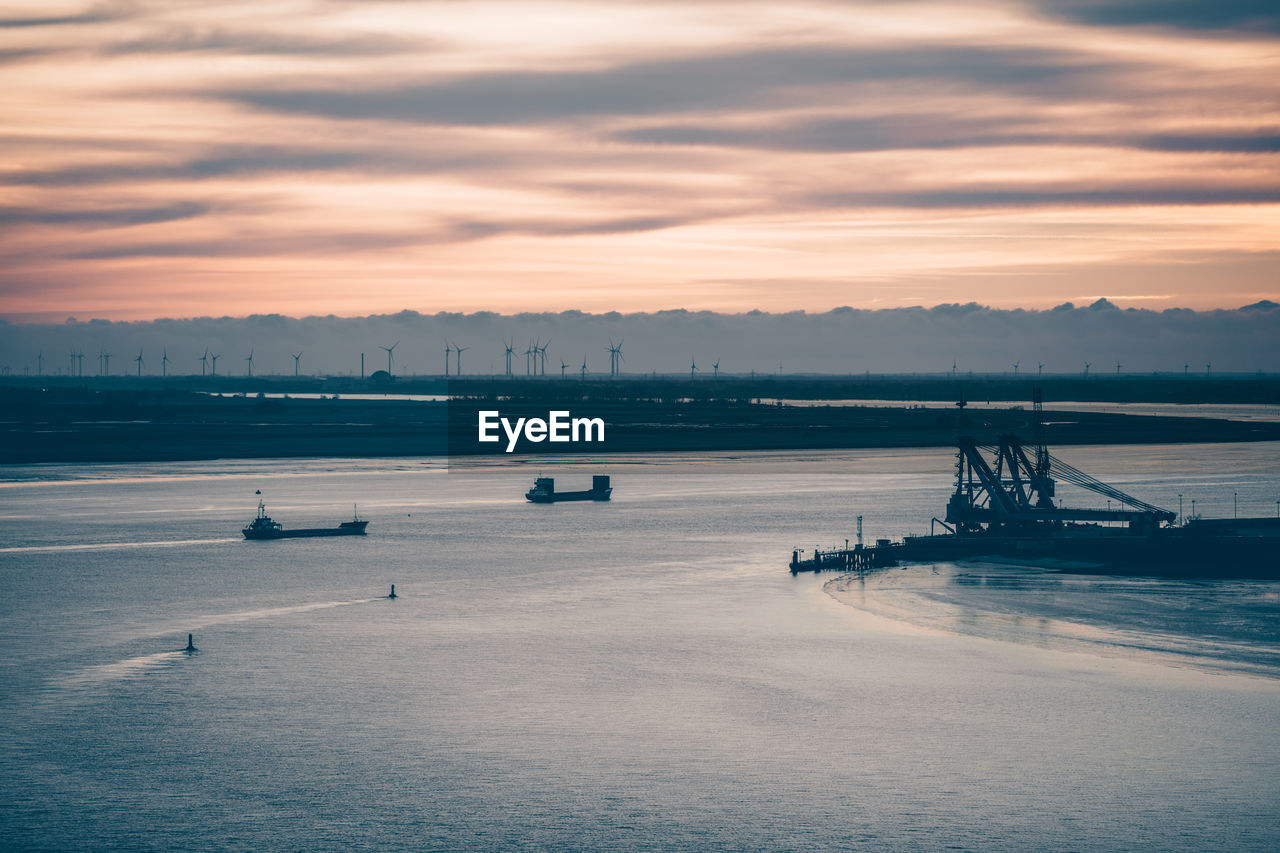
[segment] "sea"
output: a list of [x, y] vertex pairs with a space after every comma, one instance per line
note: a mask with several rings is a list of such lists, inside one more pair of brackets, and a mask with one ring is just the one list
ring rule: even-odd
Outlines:
[[[944, 449], [503, 459], [460, 472], [439, 459], [256, 460], [0, 468], [0, 840], [3, 850], [92, 851], [825, 850], [1280, 850], [1280, 582], [1225, 579], [1232, 566], [1205, 566], [1205, 579], [1091, 576], [1050, 566], [976, 561], [917, 565], [861, 575], [789, 574], [790, 552], [856, 540], [859, 515], [866, 540], [926, 532], [950, 491], [954, 457]], [[1059, 457], [1149, 502], [1205, 516], [1273, 515], [1280, 510], [1280, 444], [1065, 448]], [[286, 527], [334, 526], [357, 512], [370, 521], [367, 536], [250, 543], [239, 534], [260, 501]], [[535, 475], [555, 476], [560, 489], [584, 488], [598, 472], [612, 476], [613, 501], [532, 505], [522, 498]]]

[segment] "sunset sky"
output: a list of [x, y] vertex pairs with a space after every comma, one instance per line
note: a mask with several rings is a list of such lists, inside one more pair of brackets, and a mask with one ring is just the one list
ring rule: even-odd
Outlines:
[[17, 321], [268, 313], [357, 315], [393, 311], [828, 310], [965, 302], [1038, 308], [1105, 297], [1120, 306], [1216, 308], [1280, 298], [1280, 9], [1275, 2], [725, 2], [342, 2], [338, 0], [39, 2], [0, 5], [0, 315]]

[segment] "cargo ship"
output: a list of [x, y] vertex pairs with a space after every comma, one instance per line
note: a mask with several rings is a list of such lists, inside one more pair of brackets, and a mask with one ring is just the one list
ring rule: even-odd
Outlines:
[[265, 505], [260, 499], [256, 516], [242, 531], [245, 538], [251, 540], [269, 540], [289, 538], [325, 537], [332, 536], [365, 535], [368, 521], [359, 519], [357, 511], [353, 513], [353, 520], [328, 528], [308, 528], [288, 529], [265, 514]]
[[555, 492], [554, 478], [542, 477], [536, 478], [533, 486], [525, 495], [528, 501], [536, 503], [550, 503], [566, 501], [606, 501], [610, 500], [612, 489], [610, 485], [610, 477], [606, 475], [595, 475], [592, 481], [592, 486], [589, 490], [566, 492]]
[[[814, 550], [808, 559], [801, 550], [793, 550], [789, 571], [859, 571], [915, 562], [932, 562], [979, 558], [1013, 559], [1078, 572], [1193, 577], [1280, 578], [1280, 518], [1184, 519], [1177, 513], [1140, 500], [1094, 478], [1049, 453], [1038, 436], [1029, 448], [1016, 435], [1003, 435], [995, 445], [979, 445], [970, 437], [957, 438], [955, 485], [943, 519], [933, 518], [931, 534], [862, 546], [860, 516], [857, 546]], [[1058, 479], [1108, 498], [1107, 509], [1072, 507], [1060, 503], [1055, 494]]]

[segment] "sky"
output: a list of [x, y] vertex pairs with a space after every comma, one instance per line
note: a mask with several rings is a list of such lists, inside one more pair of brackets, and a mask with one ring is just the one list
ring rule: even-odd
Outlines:
[[1272, 3], [1115, 0], [892, 2], [660, 2], [379, 2], [375, 0], [136, 0], [0, 2], [0, 316], [17, 323], [60, 322], [70, 315], [118, 320], [259, 314], [359, 316], [395, 312], [825, 311], [966, 303], [1038, 309], [1105, 298], [1118, 307], [1232, 309], [1280, 295], [1280, 6]]

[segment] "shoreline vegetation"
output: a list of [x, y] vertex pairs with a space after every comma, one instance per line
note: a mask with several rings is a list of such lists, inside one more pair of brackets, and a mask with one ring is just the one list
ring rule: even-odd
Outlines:
[[627, 374], [616, 377], [568, 372], [565, 377], [512, 375], [424, 376], [392, 377], [380, 369], [366, 378], [346, 375], [324, 376], [247, 375], [171, 376], [0, 376], [0, 395], [24, 390], [175, 393], [369, 395], [448, 395], [459, 397], [575, 398], [625, 400], [713, 400], [747, 402], [762, 400], [850, 400], [955, 402], [961, 399], [1030, 405], [1033, 388], [1040, 388], [1047, 406], [1054, 400], [1102, 403], [1255, 404], [1280, 405], [1280, 374], [1080, 374], [1022, 375], [957, 373], [953, 374], [707, 375], [688, 376]]
[[[382, 382], [324, 381], [325, 392], [315, 390], [322, 380], [230, 377], [152, 377], [54, 381], [9, 377], [0, 386], [0, 464], [172, 461], [224, 458], [449, 456], [504, 455], [500, 446], [476, 443], [477, 410], [499, 406], [505, 413], [545, 416], [549, 408], [571, 409], [574, 415], [603, 417], [608, 425], [606, 442], [580, 445], [521, 445], [523, 451], [566, 453], [839, 449], [948, 446], [962, 433], [985, 443], [1004, 433], [1033, 434], [1036, 420], [1029, 401], [1032, 385], [1045, 389], [1044, 438], [1051, 445], [1241, 442], [1280, 440], [1280, 423], [1064, 410], [1053, 406], [1051, 398], [1082, 400], [1072, 380], [982, 380], [843, 377], [675, 379], [574, 380], [489, 378]], [[1189, 397], [1173, 403], [1280, 403], [1280, 379], [1088, 380], [1095, 397], [1109, 388], [1116, 402], [1168, 402], [1175, 390]], [[1009, 408], [785, 405], [784, 400], [894, 399], [894, 393], [908, 400], [1007, 400]], [[342, 394], [450, 394], [451, 402], [390, 399], [343, 399]], [[324, 399], [266, 395], [328, 393]]]

